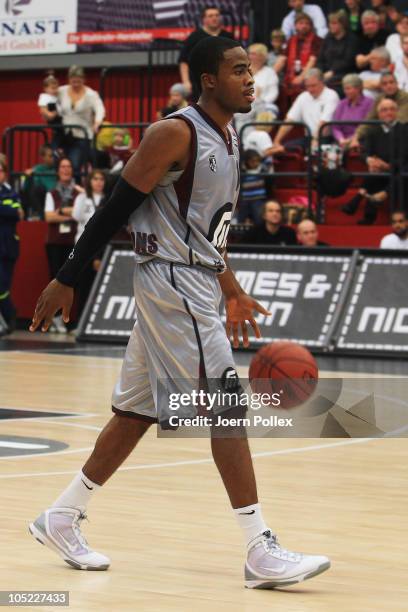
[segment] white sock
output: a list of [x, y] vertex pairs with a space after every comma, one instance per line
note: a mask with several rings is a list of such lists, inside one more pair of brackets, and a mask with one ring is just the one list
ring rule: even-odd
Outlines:
[[52, 507], [70, 507], [77, 508], [84, 512], [89, 501], [94, 492], [98, 490], [101, 486], [88, 479], [81, 470], [63, 492], [55, 501], [52, 505]]
[[233, 509], [239, 525], [243, 531], [245, 541], [247, 545], [257, 536], [268, 529], [263, 518], [260, 504], [256, 503], [245, 507]]

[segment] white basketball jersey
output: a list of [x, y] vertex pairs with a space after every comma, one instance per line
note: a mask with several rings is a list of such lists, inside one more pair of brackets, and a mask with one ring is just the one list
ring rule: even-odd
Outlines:
[[239, 148], [237, 136], [233, 128], [228, 126], [229, 140], [221, 129], [197, 104], [181, 110], [169, 116], [187, 122], [191, 130], [191, 149], [189, 162], [184, 171], [169, 171], [149, 195], [144, 202], [130, 217], [130, 222], [137, 262], [141, 263], [154, 258], [191, 265], [199, 265], [221, 272], [225, 267], [222, 254], [226, 246], [230, 223], [238, 198], [240, 181], [239, 172]]

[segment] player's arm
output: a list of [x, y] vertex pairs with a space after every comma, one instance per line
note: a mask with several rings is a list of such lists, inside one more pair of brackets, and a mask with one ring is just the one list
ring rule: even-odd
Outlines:
[[254, 311], [266, 315], [270, 314], [266, 309], [244, 291], [238, 282], [229, 264], [227, 253], [225, 251], [224, 260], [226, 264], [226, 269], [222, 274], [218, 275], [220, 286], [225, 298], [226, 318], [226, 333], [229, 338], [233, 337], [233, 344], [234, 348], [239, 348], [239, 336], [242, 335], [243, 346], [248, 348], [249, 344], [248, 330], [246, 322], [248, 321], [254, 330], [256, 337], [261, 337], [260, 331], [254, 317]]
[[129, 217], [145, 200], [148, 195], [170, 168], [183, 169], [187, 164], [191, 140], [190, 127], [182, 120], [170, 119], [152, 125], [147, 131], [138, 149], [128, 162], [109, 199], [105, 205], [97, 210], [88, 222], [83, 233], [69, 257], [58, 273], [56, 278], [45, 288], [38, 300], [30, 329], [33, 333], [42, 323], [42, 331], [47, 331], [53, 317], [58, 310], [62, 309], [64, 321], [68, 322], [73, 299], [73, 288], [77, 283], [82, 270], [109, 241], [116, 232], [127, 222]]

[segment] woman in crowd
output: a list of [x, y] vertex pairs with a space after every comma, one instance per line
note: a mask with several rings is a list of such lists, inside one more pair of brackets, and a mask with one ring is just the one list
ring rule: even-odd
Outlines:
[[14, 267], [19, 254], [19, 240], [16, 230], [16, 225], [19, 220], [23, 219], [24, 215], [19, 198], [14, 190], [6, 181], [7, 177], [7, 164], [6, 160], [3, 156], [0, 160], [0, 312], [4, 319], [8, 325], [10, 331], [14, 330], [16, 317], [16, 311], [11, 299], [10, 294]]
[[188, 93], [183, 83], [176, 83], [172, 85], [169, 91], [169, 96], [166, 107], [163, 108], [157, 112], [157, 119], [162, 119], [174, 112], [183, 108], [187, 107], [187, 99]]
[[[63, 157], [58, 161], [57, 170], [58, 181], [55, 188], [46, 194], [45, 209], [45, 220], [48, 224], [48, 232], [46, 244], [46, 248], [49, 266], [49, 270], [51, 279], [55, 278], [58, 271], [67, 258], [74, 244], [74, 240], [76, 233], [76, 223], [72, 217], [73, 205], [76, 197], [83, 192], [82, 188], [76, 184], [73, 178], [73, 167], [70, 159]], [[64, 333], [66, 330], [61, 317], [54, 317], [54, 330]]]
[[323, 41], [317, 62], [317, 67], [323, 72], [326, 85], [341, 93], [341, 82], [343, 77], [355, 69], [355, 58], [358, 44], [358, 40], [356, 36], [348, 31], [348, 18], [344, 10], [329, 14], [329, 33]]
[[[95, 168], [86, 179], [85, 192], [78, 195], [75, 200], [72, 212], [72, 218], [78, 223], [75, 238], [75, 244], [84, 230], [86, 224], [96, 211], [104, 202], [106, 181], [104, 172]], [[97, 271], [98, 271], [101, 261], [99, 256], [87, 265], [81, 276], [78, 288], [78, 316], [82, 313], [91, 289]]]
[[[340, 101], [333, 115], [333, 121], [361, 121], [366, 118], [374, 103], [373, 99], [363, 95], [363, 80], [356, 74], [349, 74], [344, 77], [342, 81], [343, 90], [345, 98]], [[345, 149], [350, 147], [354, 135], [358, 126], [356, 125], [337, 125], [332, 128], [333, 135], [340, 146]]]
[[68, 73], [69, 84], [58, 88], [58, 97], [64, 126], [76, 125], [82, 128], [65, 129], [64, 150], [72, 163], [76, 180], [80, 181], [81, 168], [90, 159], [92, 138], [103, 121], [105, 114], [105, 109], [102, 101], [98, 93], [85, 85], [85, 77], [84, 70], [78, 66], [71, 66]]
[[348, 17], [349, 25], [349, 30], [358, 36], [362, 31], [361, 18], [363, 11], [361, 0], [345, 0], [345, 9], [347, 13]]

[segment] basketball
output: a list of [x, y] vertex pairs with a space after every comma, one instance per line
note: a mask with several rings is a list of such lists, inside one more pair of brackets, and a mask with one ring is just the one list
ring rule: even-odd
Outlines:
[[318, 367], [315, 359], [308, 349], [298, 344], [287, 341], [277, 341], [269, 344], [261, 348], [252, 359], [249, 369], [249, 378], [251, 386], [253, 392], [271, 395], [276, 393], [280, 394], [280, 404], [279, 408], [286, 409], [294, 408], [304, 403], [313, 393], [316, 387], [318, 379]]

